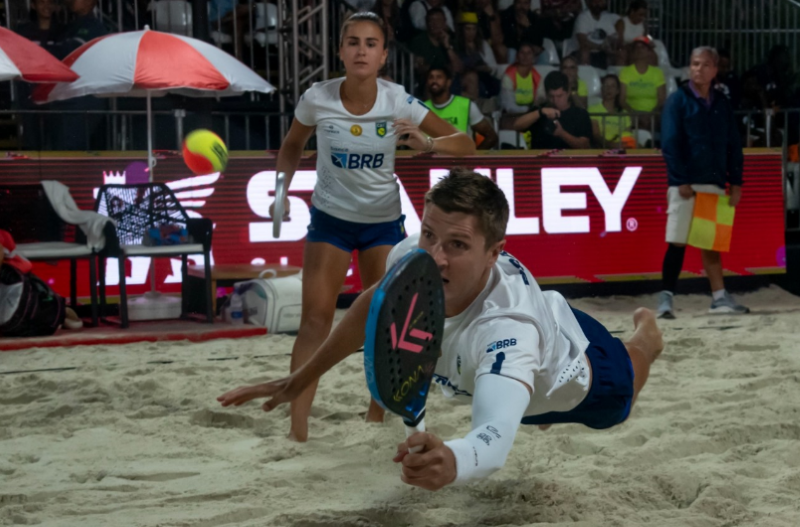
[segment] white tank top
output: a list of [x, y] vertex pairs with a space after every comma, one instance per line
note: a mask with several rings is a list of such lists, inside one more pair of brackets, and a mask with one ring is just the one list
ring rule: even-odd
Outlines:
[[635, 38], [645, 35], [645, 30], [643, 22], [638, 24], [633, 24], [628, 16], [624, 16], [623, 21], [624, 25], [623, 44], [630, 44]]

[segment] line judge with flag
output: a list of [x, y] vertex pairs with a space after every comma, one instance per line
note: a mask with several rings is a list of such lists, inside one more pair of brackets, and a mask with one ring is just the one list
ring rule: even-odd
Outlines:
[[[666, 238], [668, 245], [662, 268], [663, 291], [659, 294], [658, 318], [674, 318], [673, 299], [684, 258], [686, 243], [701, 247], [703, 265], [709, 280], [713, 297], [709, 313], [743, 314], [750, 312], [748, 308], [738, 303], [725, 289], [721, 259], [719, 237], [730, 237], [733, 220], [733, 210], [741, 200], [742, 188], [743, 155], [741, 142], [732, 107], [727, 98], [712, 87], [717, 71], [719, 56], [715, 48], [704, 46], [693, 49], [690, 60], [690, 81], [667, 99], [662, 116], [662, 149], [667, 167], [669, 181]], [[705, 239], [710, 244], [696, 243], [696, 239]], [[695, 208], [696, 200], [704, 206]]]

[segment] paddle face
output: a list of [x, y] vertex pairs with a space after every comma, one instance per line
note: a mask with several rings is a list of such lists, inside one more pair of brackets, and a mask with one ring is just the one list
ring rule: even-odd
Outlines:
[[386, 409], [402, 417], [408, 426], [414, 426], [424, 417], [425, 403], [436, 364], [440, 355], [444, 326], [444, 297], [440, 273], [432, 257], [422, 250], [418, 249], [406, 255], [389, 270], [372, 297], [366, 329], [366, 338], [364, 350], [365, 370], [369, 389], [373, 398]]
[[283, 219], [285, 212], [286, 182], [286, 178], [285, 173], [279, 172], [276, 176], [275, 201], [273, 211], [273, 238], [279, 238]]

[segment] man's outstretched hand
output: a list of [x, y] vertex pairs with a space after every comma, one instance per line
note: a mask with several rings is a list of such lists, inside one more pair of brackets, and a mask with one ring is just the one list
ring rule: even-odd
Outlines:
[[242, 386], [221, 395], [216, 399], [225, 407], [232, 405], [239, 406], [254, 399], [268, 397], [272, 397], [262, 405], [262, 409], [267, 412], [271, 411], [279, 405], [290, 401], [299, 396], [302, 390], [297, 387], [292, 375], [285, 378], [261, 384], [248, 386]]
[[[401, 480], [407, 484], [420, 487], [432, 491], [436, 491], [451, 483], [456, 479], [457, 471], [455, 456], [450, 448], [445, 445], [441, 439], [429, 432], [417, 432], [398, 445], [397, 452], [393, 461], [402, 465]], [[422, 446], [422, 450], [418, 453], [410, 453], [409, 449]]]

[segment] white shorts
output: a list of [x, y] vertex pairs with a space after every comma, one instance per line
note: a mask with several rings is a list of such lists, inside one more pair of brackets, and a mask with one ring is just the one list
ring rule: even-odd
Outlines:
[[[667, 243], [683, 244], [687, 243], [692, 220], [695, 198], [684, 199], [680, 195], [679, 186], [670, 186], [667, 193], [668, 207], [667, 212], [668, 216], [666, 234], [666, 239]], [[692, 185], [692, 189], [696, 192], [709, 193], [721, 195], [725, 195], [726, 191], [716, 185], [702, 184]]]

